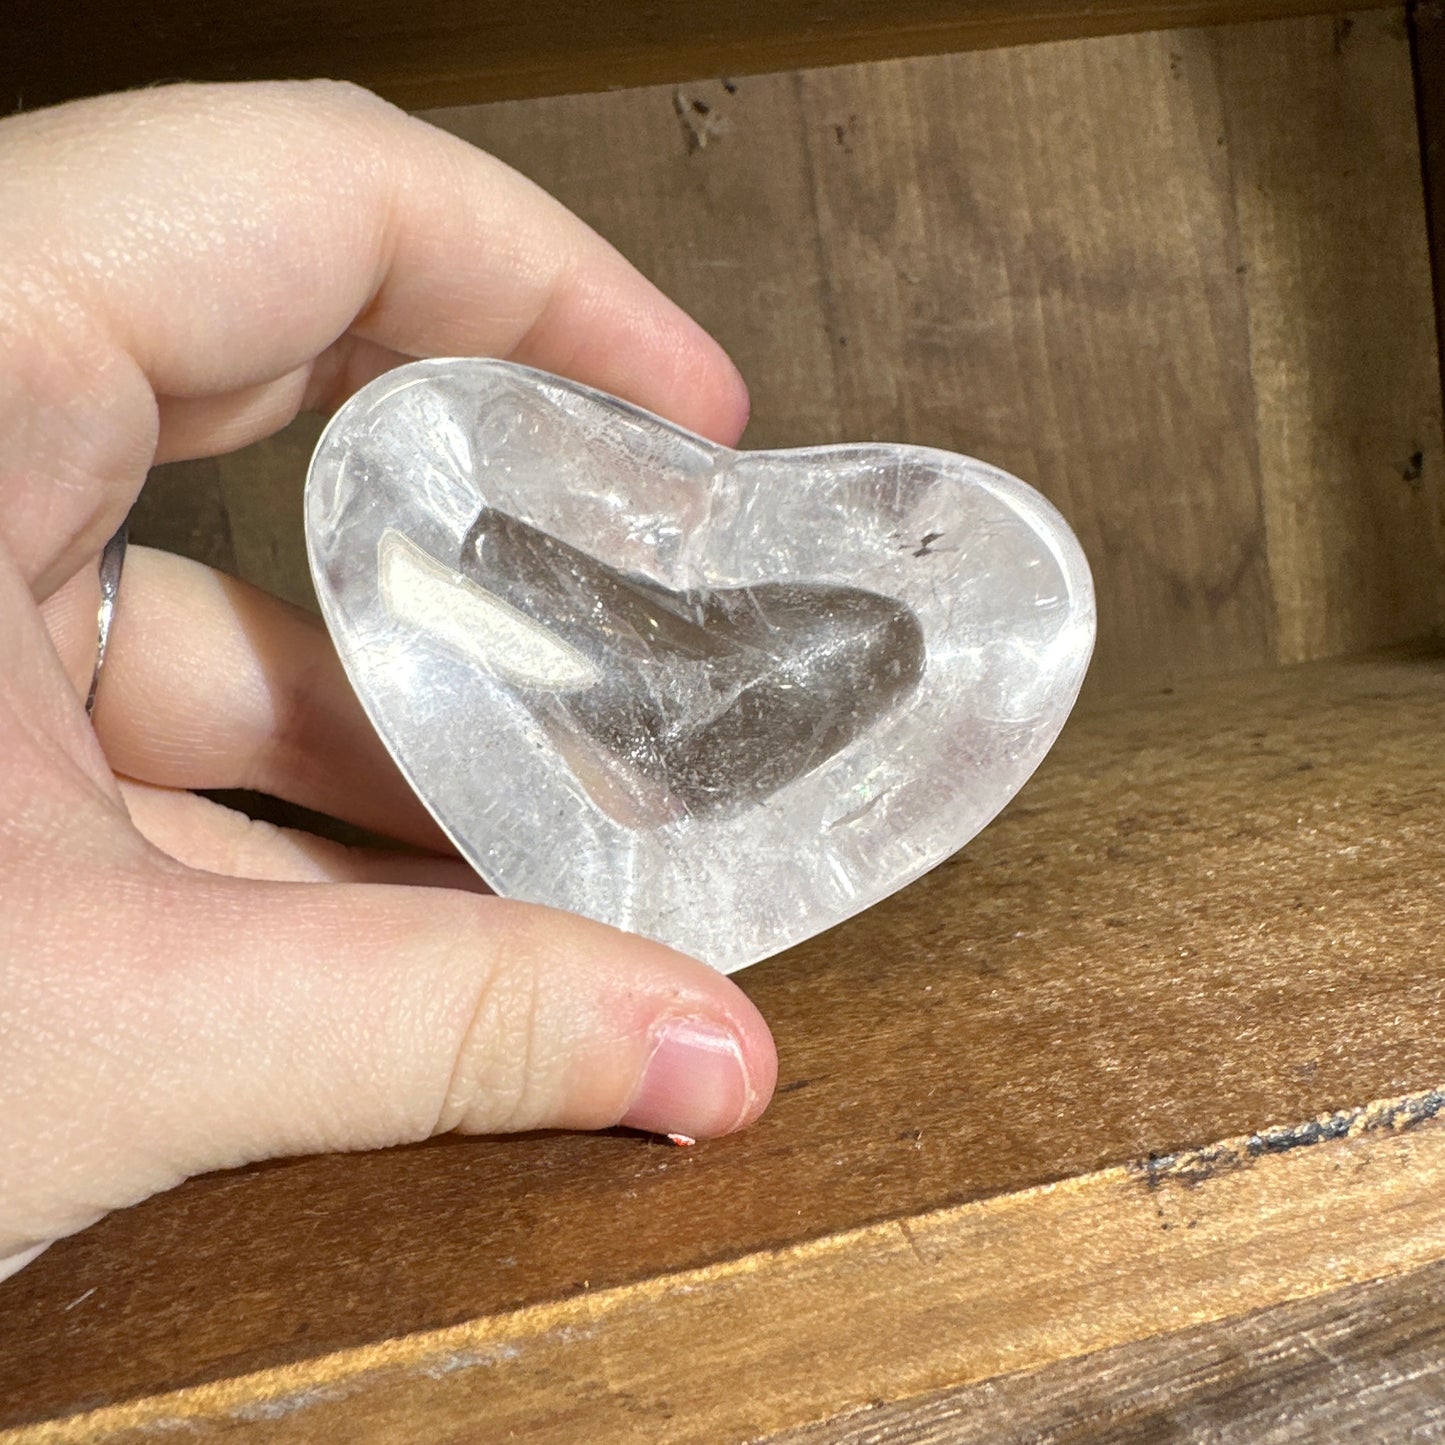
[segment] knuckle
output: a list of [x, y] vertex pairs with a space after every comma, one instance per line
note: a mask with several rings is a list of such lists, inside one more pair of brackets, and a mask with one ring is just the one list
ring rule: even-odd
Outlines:
[[[464, 1027], [460, 1032], [437, 1120], [437, 1131], [510, 1132], [537, 1126], [547, 1118], [555, 1098], [555, 1043], [549, 1043], [544, 977], [546, 948], [534, 908], [498, 899], [467, 900], [481, 915], [479, 927], [464, 929], [466, 956], [461, 964], [475, 975]], [[478, 938], [485, 940], [482, 950], [476, 948]]]
[[293, 89], [295, 93], [328, 107], [343, 109], [391, 110], [395, 108], [375, 93], [359, 83], [347, 79], [327, 78], [322, 77], [282, 82], [287, 88]]

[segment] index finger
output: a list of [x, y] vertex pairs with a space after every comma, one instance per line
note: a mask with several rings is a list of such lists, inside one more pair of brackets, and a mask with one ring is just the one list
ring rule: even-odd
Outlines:
[[310, 82], [228, 86], [182, 86], [86, 101], [11, 119], [0, 125], [6, 160], [0, 178], [0, 530], [37, 592], [53, 589], [113, 530], [138, 491], [155, 451], [158, 397], [199, 398], [246, 390], [297, 373], [347, 333], [401, 354], [505, 354], [619, 394], [718, 440], [734, 441], [746, 415], [746, 391], [722, 349], [580, 220], [503, 163], [351, 86]]

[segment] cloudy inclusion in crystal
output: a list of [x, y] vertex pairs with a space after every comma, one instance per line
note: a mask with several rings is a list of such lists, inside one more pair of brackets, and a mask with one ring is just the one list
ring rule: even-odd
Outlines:
[[[537, 690], [527, 701], [554, 737], [568, 734], [568, 751], [584, 787], [600, 769], [620, 783], [644, 779], [657, 786], [653, 822], [665, 822], [678, 811], [726, 815], [766, 798], [850, 744], [912, 690], [924, 673], [925, 651], [919, 623], [902, 603], [865, 590], [828, 585], [766, 584], [743, 588], [673, 591], [625, 574], [499, 510], [484, 508], [465, 540], [461, 572], [485, 596], [534, 621], [552, 641], [592, 665], [571, 687]], [[648, 790], [632, 787], [634, 802]]]

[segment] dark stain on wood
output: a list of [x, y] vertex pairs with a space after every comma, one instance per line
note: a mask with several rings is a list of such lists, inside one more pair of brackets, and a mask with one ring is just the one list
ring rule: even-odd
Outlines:
[[1151, 1156], [1131, 1167], [1152, 1191], [1170, 1182], [1196, 1188], [1218, 1175], [1249, 1167], [1260, 1158], [1367, 1132], [1406, 1129], [1436, 1117], [1445, 1107], [1445, 1089], [1437, 1088], [1412, 1096], [1330, 1113], [1293, 1125], [1271, 1127], [1238, 1140], [1230, 1140], [1209, 1147]]

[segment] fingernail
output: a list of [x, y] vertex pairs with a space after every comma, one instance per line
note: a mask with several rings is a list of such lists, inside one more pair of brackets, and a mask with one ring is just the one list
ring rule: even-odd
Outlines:
[[739, 1043], [731, 1033], [715, 1025], [691, 1019], [668, 1020], [657, 1035], [640, 1083], [621, 1124], [657, 1133], [677, 1133], [698, 1137], [711, 1137], [729, 1132], [741, 1122], [750, 1101], [750, 1084]]

